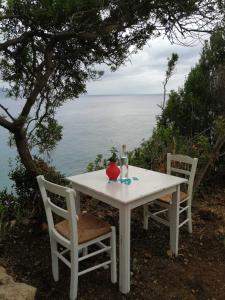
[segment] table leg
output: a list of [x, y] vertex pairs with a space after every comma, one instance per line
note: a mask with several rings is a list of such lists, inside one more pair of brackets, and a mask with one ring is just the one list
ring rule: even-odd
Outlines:
[[120, 229], [119, 238], [119, 285], [120, 291], [124, 294], [128, 293], [130, 290], [130, 227], [131, 211], [129, 207], [124, 206], [120, 209], [119, 216], [119, 227]]
[[73, 184], [72, 185], [73, 190], [74, 189], [76, 193], [75, 202], [76, 213], [79, 214], [80, 212], [80, 204], [81, 194], [78, 190], [77, 192]]
[[176, 257], [178, 254], [178, 250], [179, 232], [179, 215], [180, 197], [180, 186], [177, 186], [176, 192], [174, 193], [173, 194], [172, 199], [172, 203], [170, 209], [170, 249], [172, 253], [173, 255], [174, 253]]

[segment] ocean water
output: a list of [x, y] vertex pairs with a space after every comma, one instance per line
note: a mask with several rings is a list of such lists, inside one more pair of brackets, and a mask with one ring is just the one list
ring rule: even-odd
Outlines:
[[[57, 118], [63, 126], [63, 137], [55, 149], [50, 155], [53, 164], [57, 167], [57, 169], [66, 175], [75, 175], [86, 171], [87, 164], [95, 159], [96, 156], [99, 152], [107, 157], [111, 156], [109, 151], [112, 146], [116, 146], [120, 149], [122, 144], [126, 144], [128, 149], [131, 150], [138, 146], [143, 140], [151, 136], [153, 127], [155, 126], [156, 116], [160, 111], [159, 105], [162, 101], [163, 96], [158, 94], [154, 95], [137, 95], [83, 96], [78, 99], [68, 102], [57, 111]], [[13, 164], [16, 154], [16, 149], [8, 146], [9, 135], [7, 131], [0, 127], [0, 189], [5, 186], [9, 188], [11, 184], [8, 178], [9, 166], [9, 161]], [[17, 101], [6, 99], [0, 95], [0, 102], [10, 109], [15, 115], [19, 108], [22, 104]]]

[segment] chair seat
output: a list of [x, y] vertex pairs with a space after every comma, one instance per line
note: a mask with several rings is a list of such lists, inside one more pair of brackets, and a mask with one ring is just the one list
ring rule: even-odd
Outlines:
[[[170, 204], [169, 203], [173, 202], [172, 201], [172, 194], [167, 194], [158, 199], [157, 200]], [[181, 191], [180, 194], [180, 199], [181, 201], [188, 197], [188, 194], [184, 192]]]
[[[94, 216], [89, 214], [84, 213], [78, 215], [79, 218], [77, 222], [78, 228], [78, 244], [81, 244], [90, 241], [94, 239], [110, 232], [111, 232], [111, 225], [106, 222]], [[70, 238], [70, 229], [68, 220], [64, 220], [55, 225], [55, 229], [63, 236], [69, 240]]]

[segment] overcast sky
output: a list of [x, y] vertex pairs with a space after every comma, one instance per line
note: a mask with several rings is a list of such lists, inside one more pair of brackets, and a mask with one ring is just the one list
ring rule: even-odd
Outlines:
[[126, 65], [119, 68], [116, 72], [112, 72], [106, 67], [102, 68], [105, 72], [101, 80], [96, 81], [92, 81], [87, 84], [87, 93], [92, 95], [128, 94], [147, 94], [162, 93], [163, 91], [162, 83], [164, 79], [167, 63], [167, 57], [170, 57], [172, 52], [178, 53], [179, 58], [174, 75], [169, 81], [167, 90], [176, 89], [184, 84], [185, 77], [197, 62], [199, 58], [203, 44], [200, 42], [191, 47], [190, 47], [172, 44], [166, 39], [158, 38], [149, 42], [146, 46], [136, 54], [132, 55]]
[[[107, 66], [101, 66], [99, 70], [104, 70], [104, 75], [100, 80], [87, 82], [87, 95], [103, 95], [138, 94], [159, 94], [163, 93], [163, 88], [162, 83], [165, 77], [165, 73], [167, 66], [167, 57], [170, 57], [173, 52], [177, 53], [180, 56], [174, 73], [167, 86], [167, 92], [172, 89], [176, 89], [182, 86], [187, 75], [191, 69], [198, 61], [203, 45], [203, 38], [193, 46], [185, 46], [173, 44], [173, 45], [165, 38], [159, 38], [149, 41], [143, 50], [139, 50], [138, 54], [133, 54], [124, 66], [120, 67], [116, 72], [111, 72]], [[0, 86], [5, 86], [4, 85], [0, 79]]]

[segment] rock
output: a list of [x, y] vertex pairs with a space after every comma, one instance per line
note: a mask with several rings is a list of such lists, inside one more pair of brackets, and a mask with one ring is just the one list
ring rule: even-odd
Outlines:
[[13, 278], [7, 274], [5, 268], [4, 268], [0, 266], [0, 300], [35, 300], [36, 288], [33, 287], [23, 283], [20, 283], [14, 282]]
[[36, 290], [37, 289], [33, 287], [23, 283], [15, 283], [14, 281], [14, 283], [1, 286], [0, 287], [0, 299], [3, 300], [34, 300], [35, 298]]
[[13, 281], [12, 277], [7, 274], [5, 268], [4, 269], [1, 265], [0, 268], [0, 286], [3, 285], [9, 284], [13, 282]]

